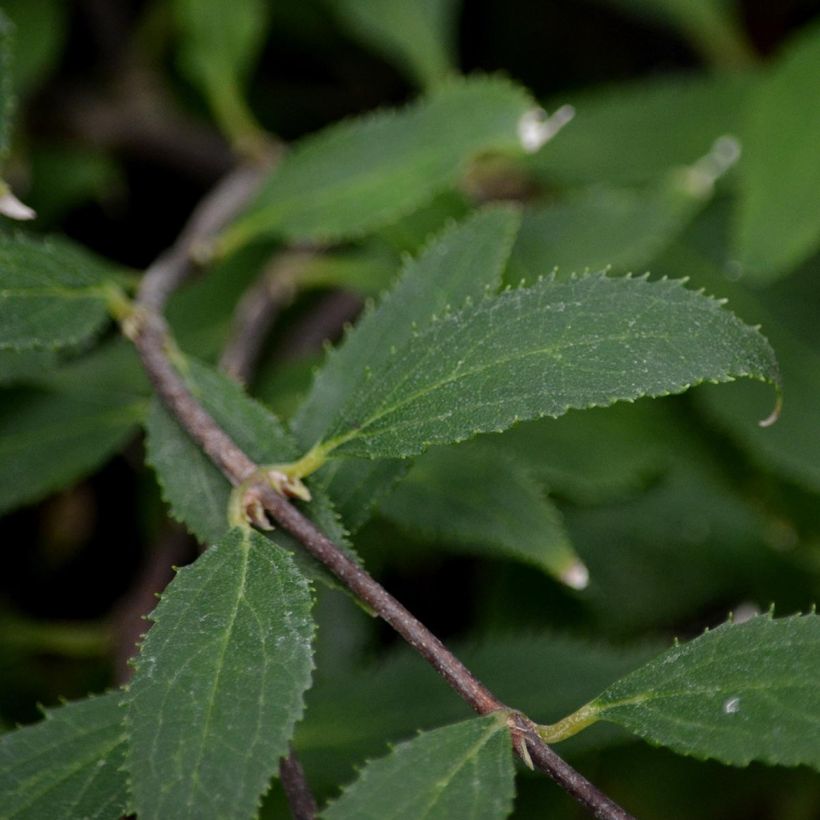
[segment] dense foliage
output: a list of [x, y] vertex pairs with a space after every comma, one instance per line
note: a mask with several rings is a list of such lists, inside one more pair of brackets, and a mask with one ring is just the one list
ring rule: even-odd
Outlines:
[[[0, 531], [0, 818], [302, 817], [280, 783], [298, 756], [324, 818], [578, 817], [578, 807], [533, 767], [507, 710], [477, 715], [377, 617], [386, 612], [310, 556], [264, 494], [282, 492], [331, 539], [342, 560], [365, 567], [441, 638], [503, 703], [536, 721], [539, 736], [635, 816], [814, 818], [820, 810], [820, 623], [813, 607], [820, 587], [820, 346], [817, 334], [820, 261], [820, 26], [798, 1], [759, 13], [731, 0], [586, 0], [512, 10], [502, 3], [443, 0], [183, 0], [106, 4], [8, 0], [0, 5]], [[178, 259], [148, 266], [176, 237], [196, 201], [224, 175], [260, 177], [226, 225], [196, 234]], [[254, 469], [241, 475], [196, 429], [162, 378], [237, 445]], [[167, 304], [168, 333], [139, 282], [177, 264], [198, 268]], [[506, 51], [486, 31], [511, 35]], [[151, 359], [150, 328], [161, 342]]]

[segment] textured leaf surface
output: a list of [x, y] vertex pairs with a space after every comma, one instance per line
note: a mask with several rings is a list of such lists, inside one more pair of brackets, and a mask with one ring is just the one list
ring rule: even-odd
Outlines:
[[740, 625], [728, 623], [686, 644], [672, 648], [658, 658], [609, 687], [581, 711], [591, 719], [616, 722], [652, 742], [667, 746], [678, 752], [743, 766], [754, 760], [771, 764], [820, 766], [820, 687], [816, 686], [820, 672], [820, 619], [813, 614], [780, 619], [760, 616]]
[[820, 130], [820, 96], [817, 92], [817, 78], [820, 74], [820, 27], [816, 25], [805, 31], [787, 51], [749, 100], [735, 243], [739, 260], [750, 275], [761, 281], [769, 281], [788, 272], [812, 253], [820, 243], [820, 207], [817, 202], [820, 185], [820, 164], [817, 160], [817, 135]]
[[1, 391], [0, 428], [0, 510], [7, 510], [24, 503], [33, 502], [80, 479], [98, 467], [132, 436], [146, 412], [148, 387], [134, 352], [123, 342], [106, 347], [40, 378], [38, 385], [11, 388]]
[[373, 370], [369, 383], [348, 401], [328, 435], [328, 448], [336, 448], [335, 454], [375, 458], [408, 456], [421, 452], [432, 444], [459, 441], [479, 432], [500, 431], [519, 420], [560, 415], [572, 408], [599, 406], [643, 396], [658, 396], [682, 391], [703, 380], [726, 381], [743, 375], [775, 382], [779, 379], [774, 355], [765, 339], [707, 296], [687, 290], [677, 281], [622, 278], [612, 279], [597, 274], [562, 282], [547, 278], [530, 288], [510, 291], [442, 319], [398, 350], [384, 366]]
[[745, 74], [722, 74], [711, 76], [697, 75], [634, 81], [557, 98], [546, 105], [550, 109], [570, 101], [577, 110], [571, 125], [556, 136], [547, 148], [531, 159], [532, 168], [547, 182], [561, 181], [572, 184], [611, 184], [616, 186], [646, 183], [656, 179], [675, 166], [688, 164], [694, 158], [705, 154], [720, 135], [741, 133], [747, 96], [754, 83], [753, 77]]
[[498, 77], [452, 81], [424, 99], [400, 111], [381, 112], [333, 126], [301, 143], [285, 157], [248, 213], [223, 235], [225, 247], [233, 247], [265, 234], [283, 235], [289, 238], [331, 240], [354, 236], [388, 223], [427, 202], [457, 179], [468, 161], [480, 152], [493, 150], [520, 151], [517, 122], [535, 104], [522, 89]]
[[[478, 212], [463, 222], [446, 229], [429, 242], [417, 258], [407, 262], [397, 283], [375, 310], [368, 311], [337, 349], [332, 350], [316, 377], [311, 390], [294, 419], [294, 430], [304, 447], [310, 447], [325, 433], [345, 401], [366, 387], [368, 373], [383, 367], [389, 360], [393, 349], [412, 340], [416, 328], [428, 325], [435, 314], [471, 299], [480, 300], [485, 293], [498, 287], [519, 221], [517, 212], [507, 207], [492, 207]], [[351, 461], [329, 465], [319, 476], [331, 497], [338, 502], [345, 522], [356, 529], [368, 516], [372, 507], [392, 486], [405, 469], [400, 462], [383, 461], [377, 464]]]
[[379, 507], [381, 514], [411, 532], [417, 532], [443, 546], [451, 545], [495, 556], [512, 558], [532, 564], [561, 580], [579, 583], [576, 578], [581, 566], [572, 548], [559, 512], [522, 463], [499, 446], [470, 443], [459, 447], [433, 448], [417, 460], [406, 477]]
[[358, 780], [321, 813], [328, 820], [352, 820], [367, 817], [378, 817], [393, 820], [415, 820], [419, 818], [465, 818], [487, 820], [507, 817], [511, 810], [514, 794], [514, 772], [509, 734], [502, 719], [491, 715], [428, 732], [398, 746], [385, 758], [371, 762], [363, 769]]
[[26, 349], [31, 348], [55, 348], [79, 342], [95, 333], [106, 321], [108, 314], [106, 304], [105, 274], [102, 266], [80, 252], [71, 252], [65, 243], [54, 244], [21, 236], [1, 235], [0, 240], [0, 348]]
[[147, 818], [253, 818], [259, 800], [288, 745], [293, 728], [303, 709], [303, 695], [311, 680], [313, 624], [309, 613], [312, 605], [309, 585], [285, 552], [254, 531], [233, 530], [192, 565], [180, 570], [152, 616], [155, 623], [144, 642], [128, 697], [129, 747], [127, 761], [138, 815]]
[[432, 85], [453, 70], [453, 48], [455, 16], [460, 4], [459, 0], [379, 0], [363, 3], [358, 0], [332, 0], [331, 5], [344, 25], [353, 35], [405, 71], [421, 86]]
[[121, 693], [113, 692], [47, 710], [41, 722], [0, 735], [0, 815], [6, 820], [51, 820], [56, 817], [114, 820], [127, 812], [127, 780], [123, 767], [126, 741], [123, 724], [123, 710], [120, 705]]

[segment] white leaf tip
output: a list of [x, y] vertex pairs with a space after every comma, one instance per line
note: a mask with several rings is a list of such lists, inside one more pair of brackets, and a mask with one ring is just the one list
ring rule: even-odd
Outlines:
[[579, 591], [587, 588], [589, 581], [589, 572], [587, 567], [580, 560], [576, 559], [568, 568], [561, 572], [560, 579], [564, 584], [573, 589]]
[[19, 200], [10, 190], [6, 190], [6, 192], [0, 196], [0, 213], [8, 218], [18, 221], [28, 221], [36, 218], [36, 212], [31, 208]]

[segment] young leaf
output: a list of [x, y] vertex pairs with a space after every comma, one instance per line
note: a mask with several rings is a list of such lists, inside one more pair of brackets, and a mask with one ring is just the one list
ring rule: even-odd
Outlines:
[[128, 809], [127, 779], [123, 767], [126, 743], [120, 692], [111, 692], [44, 711], [42, 722], [0, 735], [0, 812], [6, 820], [49, 820], [56, 817], [108, 820], [126, 814]]
[[84, 477], [107, 459], [133, 435], [146, 412], [148, 385], [131, 346], [120, 342], [108, 345], [75, 362], [38, 377], [36, 384], [4, 389], [0, 419], [0, 460], [5, 466], [0, 473], [0, 510], [4, 511], [39, 499]]
[[369, 763], [354, 783], [320, 815], [327, 820], [357, 820], [365, 816], [396, 820], [414, 820], [418, 818], [469, 818], [473, 820], [489, 820], [507, 817], [511, 811], [514, 794], [514, 772], [509, 734], [502, 716], [490, 715], [421, 734], [411, 741], [400, 744], [386, 757]]
[[229, 4], [216, 0], [174, 0], [174, 10], [182, 35], [180, 62], [182, 69], [193, 83], [197, 84], [204, 93], [223, 129], [234, 139], [256, 138], [258, 128], [242, 97], [243, 87], [263, 43], [270, 12], [269, 4], [262, 0], [234, 0]]
[[573, 551], [558, 509], [552, 504], [521, 462], [500, 447], [476, 442], [458, 447], [433, 448], [417, 460], [406, 477], [379, 507], [381, 515], [412, 532], [419, 532], [426, 538], [445, 545], [453, 543], [469, 550], [520, 560], [534, 565], [573, 587], [586, 587], [586, 570]]
[[571, 716], [544, 730], [545, 739], [555, 741], [599, 720], [614, 722], [653, 742], [681, 753], [742, 766], [756, 760], [771, 764], [820, 766], [820, 688], [817, 683], [820, 672], [820, 619], [813, 614], [774, 620], [771, 616], [759, 616], [742, 624], [727, 623], [686, 644], [674, 648], [607, 688], [603, 693]]
[[253, 817], [260, 797], [288, 747], [293, 728], [303, 709], [303, 695], [311, 682], [313, 629], [310, 587], [286, 552], [254, 531], [234, 529], [190, 566], [180, 570], [152, 616], [155, 623], [144, 642], [127, 700], [129, 741], [127, 760], [137, 812], [140, 817], [202, 818]]
[[521, 151], [518, 133], [519, 119], [535, 105], [526, 92], [508, 81], [492, 76], [449, 82], [431, 95], [399, 111], [379, 112], [360, 119], [335, 125], [301, 143], [284, 158], [247, 214], [226, 231], [218, 245], [224, 253], [261, 236], [278, 235], [297, 240], [312, 239], [328, 241], [354, 237], [388, 223], [422, 205], [456, 181], [470, 159], [483, 151]]
[[[746, 74], [729, 73], [712, 75], [686, 75], [638, 80], [583, 92], [569, 98], [577, 110], [572, 125], [550, 142], [549, 149], [532, 156], [531, 168], [548, 184], [554, 185], [555, 180], [574, 185], [605, 184], [617, 186], [651, 183], [667, 172], [669, 168], [690, 163], [694, 157], [706, 154], [716, 139], [725, 134], [741, 134], [746, 101], [754, 83], [754, 77]], [[548, 108], [568, 101], [565, 95], [547, 103]]]
[[817, 203], [817, 191], [820, 186], [820, 165], [817, 161], [817, 134], [820, 129], [820, 104], [817, 92], [817, 78], [820, 73], [820, 27], [815, 25], [801, 34], [785, 53], [749, 100], [735, 245], [739, 260], [751, 276], [760, 281], [770, 281], [785, 274], [811, 254], [820, 245], [820, 209]]
[[701, 381], [727, 381], [744, 376], [780, 383], [774, 355], [763, 336], [706, 296], [686, 290], [679, 281], [616, 278], [596, 274], [561, 282], [549, 277], [528, 289], [513, 290], [456, 314], [447, 315], [399, 349], [388, 362], [374, 369], [367, 384], [347, 401], [322, 446], [324, 453], [374, 458], [411, 456], [434, 444], [461, 441], [478, 432], [500, 431], [520, 420], [564, 414], [568, 409], [606, 405], [618, 401], [680, 392]]
[[357, 0], [332, 0], [331, 5], [345, 27], [357, 38], [406, 71], [415, 82], [422, 87], [434, 85], [453, 70], [453, 46], [455, 22], [460, 0], [373, 0], [365, 4]]
[[56, 348], [81, 342], [96, 333], [108, 318], [107, 304], [111, 292], [103, 265], [78, 250], [74, 251], [62, 242], [58, 245], [21, 236], [0, 235], [0, 349]]

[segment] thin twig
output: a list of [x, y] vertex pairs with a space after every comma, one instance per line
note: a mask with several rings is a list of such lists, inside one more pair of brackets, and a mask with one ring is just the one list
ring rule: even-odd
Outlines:
[[231, 330], [220, 360], [220, 367], [228, 375], [242, 384], [248, 384], [265, 340], [272, 324], [278, 315], [292, 300], [296, 290], [296, 280], [300, 271], [316, 252], [309, 249], [290, 249], [275, 255], [260, 277], [243, 295], [234, 312]]
[[[262, 480], [252, 488], [267, 510], [283, 529], [290, 533], [360, 599], [388, 623], [431, 664], [459, 695], [479, 714], [502, 711], [507, 712], [515, 750], [525, 760], [549, 776], [597, 817], [613, 820], [627, 820], [628, 814], [564, 761], [538, 737], [531, 722], [499, 701], [441, 641], [364, 570], [353, 561], [294, 506]], [[167, 352], [171, 342], [166, 325], [160, 313], [173, 288], [186, 277], [190, 268], [189, 260], [173, 252], [146, 273], [137, 297], [141, 318], [134, 339], [146, 370], [157, 392], [183, 427], [235, 486], [257, 473], [258, 467], [213, 420], [190, 393], [173, 367]], [[195, 212], [185, 232], [181, 247], [191, 248], [199, 241], [210, 237], [212, 229], [197, 235], [195, 227], [211, 225], [200, 213], [234, 211], [235, 207], [218, 209], [219, 193], [208, 196], [202, 209]]]
[[308, 786], [305, 774], [300, 762], [292, 749], [290, 749], [289, 755], [281, 759], [279, 770], [280, 779], [291, 813], [293, 820], [314, 820], [317, 812], [316, 802]]

